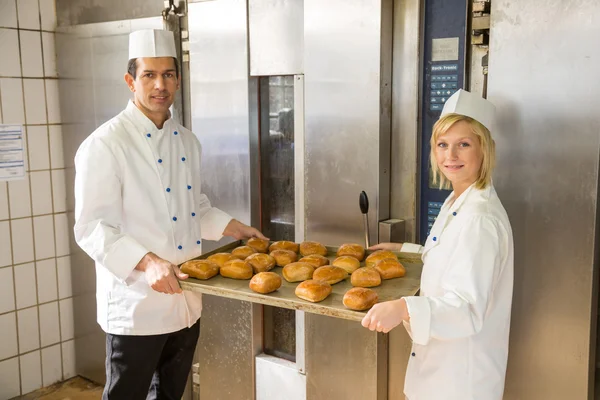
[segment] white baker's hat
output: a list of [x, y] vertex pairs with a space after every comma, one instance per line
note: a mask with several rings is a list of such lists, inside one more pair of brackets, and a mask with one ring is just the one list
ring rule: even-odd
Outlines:
[[163, 30], [145, 29], [131, 32], [129, 36], [129, 59], [149, 57], [177, 57], [173, 33], [169, 31]]
[[463, 115], [475, 119], [491, 131], [494, 125], [495, 113], [495, 106], [489, 101], [477, 95], [461, 89], [460, 89], [452, 95], [445, 103], [440, 117], [451, 113]]

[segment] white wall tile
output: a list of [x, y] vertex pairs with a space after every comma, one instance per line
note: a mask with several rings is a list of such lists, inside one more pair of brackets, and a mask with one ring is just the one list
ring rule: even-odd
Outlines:
[[[13, 267], [4, 267], [0, 269], [0, 314], [15, 310], [15, 298], [13, 274]], [[1, 323], [0, 326], [4, 326]], [[4, 357], [0, 357], [1, 360]]]
[[33, 263], [14, 265], [15, 285], [17, 309], [21, 309], [27, 307], [37, 304], [36, 281], [35, 267]]
[[69, 340], [74, 338], [74, 319], [73, 302], [73, 298], [67, 298], [69, 299], [60, 300], [60, 316], [61, 336], [61, 340], [64, 341]]
[[22, 393], [26, 394], [36, 390], [42, 387], [41, 372], [41, 367], [40, 350], [20, 356], [20, 367], [21, 379]]
[[51, 168], [65, 168], [63, 146], [63, 136], [62, 127], [59, 125], [50, 125], [49, 128], [50, 146], [51, 164]]
[[72, 296], [73, 294], [71, 272], [71, 260], [70, 256], [56, 258], [57, 260], [58, 288], [59, 298], [61, 299]]
[[55, 257], [54, 227], [52, 214], [46, 216], [34, 217], [33, 221], [34, 225], [35, 253], [36, 260], [45, 259], [51, 257]]
[[16, 312], [0, 315], [0, 325], [2, 328], [0, 331], [0, 360], [19, 355], [18, 354], [17, 331], [16, 316]]
[[60, 325], [58, 307], [58, 302], [53, 302], [45, 304], [39, 306], [40, 318], [41, 347], [45, 347], [60, 342]]
[[30, 31], [20, 30], [20, 39], [21, 57], [22, 73], [23, 77], [44, 77], [43, 65], [42, 50], [41, 35], [39, 31]]
[[48, 130], [47, 126], [27, 126], [28, 139], [29, 165], [30, 170], [45, 170], [50, 169], [48, 135]]
[[55, 214], [56, 253], [57, 257], [61, 256], [65, 256], [70, 254], [70, 246], [69, 248], [70, 239], [69, 235], [72, 228], [68, 223], [67, 213], [62, 213], [60, 214]]
[[55, 34], [47, 32], [42, 32], [43, 55], [44, 67], [44, 75], [47, 77], [58, 77], [57, 68], [55, 44]]
[[38, 287], [38, 303], [44, 303], [59, 299], [58, 298], [57, 275], [56, 270], [56, 261], [55, 257], [50, 259], [36, 262], [36, 268]]
[[38, 0], [18, 0], [17, 3], [18, 16], [19, 28], [24, 29], [40, 29]]
[[57, 23], [57, 18], [55, 6], [55, 0], [39, 0], [40, 11], [41, 15], [42, 27], [43, 30], [51, 31], [55, 31]]
[[48, 348], [42, 349], [42, 371], [43, 383], [42, 381], [44, 387], [51, 385], [62, 380], [61, 352], [61, 348], [60, 343], [56, 345]]
[[[19, 42], [18, 31], [13, 29], [0, 29], [0, 53], [3, 57], [0, 57], [0, 76], [21, 77], [21, 66], [19, 48]], [[2, 19], [1, 15], [0, 19]]]
[[38, 307], [31, 307], [17, 312], [18, 333], [19, 343], [19, 352], [21, 354], [40, 348], [39, 335], [38, 312]]
[[[16, 4], [16, 0], [0, 0], [0, 27], [6, 27], [17, 28], [17, 19]], [[51, 0], [49, 1], [55, 1]]]
[[28, 124], [43, 124], [47, 123], [45, 98], [44, 83], [44, 79], [23, 79], [23, 83], [25, 102], [26, 120]]
[[7, 182], [0, 182], [0, 221], [5, 220], [9, 218], [8, 197], [8, 187]]
[[23, 96], [22, 83], [20, 78], [4, 78], [0, 80], [0, 90], [2, 105], [3, 124], [24, 124], [25, 122], [23, 100]]
[[59, 169], [57, 170], [52, 170], [52, 185], [53, 189], [52, 193], [54, 209], [54, 213], [58, 213], [67, 211], [67, 200], [65, 176], [65, 169]]
[[28, 143], [27, 126], [23, 126], [23, 139], [22, 137], [23, 143], [23, 147], [24, 151], [23, 155], [24, 159], [24, 164], [27, 172], [28, 170], [29, 172], [29, 164], [28, 147]]
[[30, 173], [32, 206], [32, 212], [34, 216], [36, 215], [49, 214], [53, 212], [52, 201], [52, 183], [50, 179], [50, 171], [35, 171]]
[[62, 343], [63, 370], [63, 379], [65, 380], [73, 377], [76, 375], [75, 366], [75, 345], [74, 340], [70, 340]]
[[9, 196], [10, 212], [11, 218], [19, 218], [31, 216], [30, 192], [29, 179], [27, 173], [24, 179], [17, 180], [8, 182]]
[[16, 357], [11, 359], [0, 362], [0, 399], [10, 399], [18, 396], [21, 394], [20, 389], [20, 382], [19, 375], [20, 377], [18, 357]]
[[60, 103], [58, 81], [57, 79], [46, 79], [46, 92], [48, 111], [48, 123], [61, 123], [60, 107]]
[[10, 226], [8, 221], [0, 222], [0, 268], [12, 264], [12, 250], [10, 234]]
[[13, 262], [17, 264], [29, 262], [34, 260], [33, 235], [32, 219], [30, 218], [11, 220], [11, 231], [13, 255]]

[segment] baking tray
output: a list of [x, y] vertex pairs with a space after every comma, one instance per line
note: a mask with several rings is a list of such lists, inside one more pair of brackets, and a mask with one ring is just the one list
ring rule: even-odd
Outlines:
[[[352, 288], [349, 277], [342, 282], [332, 285], [332, 293], [324, 300], [318, 303], [311, 303], [295, 296], [295, 288], [300, 283], [288, 283], [282, 276], [282, 267], [277, 266], [270, 271], [276, 273], [282, 277], [282, 285], [277, 291], [267, 294], [260, 294], [253, 291], [249, 288], [249, 280], [239, 280], [227, 278], [218, 275], [208, 280], [200, 280], [192, 278], [180, 282], [182, 289], [212, 295], [302, 311], [356, 321], [362, 320], [366, 312], [349, 310], [343, 305], [342, 300], [345, 293]], [[378, 294], [380, 302], [398, 299], [402, 297], [415, 295], [419, 291], [422, 262], [419, 256], [413, 253], [396, 253], [400, 261], [406, 267], [406, 276], [383, 281], [380, 286], [372, 288]], [[215, 253], [224, 252], [230, 253], [234, 248], [246, 244], [242, 241], [236, 241], [205, 254], [196, 259], [204, 259]], [[337, 247], [326, 246], [328, 251], [327, 257], [331, 260], [336, 258]], [[367, 255], [373, 252], [367, 250]], [[360, 266], [365, 266], [363, 261]]]

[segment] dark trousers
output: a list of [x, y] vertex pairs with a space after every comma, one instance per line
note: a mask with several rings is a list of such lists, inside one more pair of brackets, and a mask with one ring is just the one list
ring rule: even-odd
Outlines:
[[107, 379], [102, 398], [104, 400], [180, 400], [186, 385], [199, 335], [200, 321], [197, 321], [192, 327], [168, 334], [145, 336], [117, 335], [107, 334], [106, 341], [106, 375]]

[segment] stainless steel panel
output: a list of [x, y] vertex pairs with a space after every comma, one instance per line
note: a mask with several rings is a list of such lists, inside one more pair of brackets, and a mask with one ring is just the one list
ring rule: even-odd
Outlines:
[[294, 195], [295, 213], [295, 242], [300, 243], [305, 240], [306, 229], [305, 206], [305, 129], [304, 122], [305, 118], [304, 105], [304, 75], [296, 75], [294, 78], [294, 125], [294, 130], [295, 134], [294, 143], [294, 171], [295, 191]]
[[303, 6], [304, 0], [248, 0], [250, 61], [250, 74], [254, 76], [283, 75], [303, 74]]
[[295, 363], [275, 357], [266, 355], [261, 355], [255, 358], [256, 368], [256, 400], [306, 400], [306, 376], [300, 373], [297, 369]]
[[358, 203], [359, 195], [362, 190], [366, 191], [370, 200], [369, 222], [371, 241], [377, 242], [377, 222], [389, 216], [389, 152], [389, 132], [385, 118], [389, 116], [389, 97], [385, 98], [390, 88], [387, 63], [388, 55], [381, 52], [390, 42], [391, 28], [386, 22], [391, 20], [391, 1], [362, 0], [350, 3], [342, 0], [326, 1], [304, 0], [305, 22], [305, 181], [306, 237], [330, 245], [338, 245], [344, 242], [364, 242], [362, 218]]
[[[69, 26], [116, 21], [153, 17], [161, 15], [164, 5], [163, 0], [56, 0], [56, 5], [57, 21], [59, 26]], [[174, 3], [179, 4], [178, 0]]]
[[600, 82], [597, 78], [600, 64], [597, 54], [600, 26], [596, 17], [600, 14], [600, 3], [586, 0], [573, 0], [549, 3], [543, 0], [493, 0], [492, 11], [488, 97], [497, 107], [499, 122], [494, 132], [498, 156], [498, 165], [494, 183], [511, 220], [515, 244], [515, 280], [509, 361], [504, 399], [586, 399], [593, 395], [593, 373], [597, 284], [595, 252], [597, 241], [598, 172], [600, 143]]
[[[203, 190], [213, 205], [227, 212], [235, 218], [245, 223], [250, 224], [250, 161], [249, 154], [250, 138], [248, 63], [246, 18], [246, 3], [242, 0], [221, 0], [189, 4], [188, 11], [190, 54], [192, 129], [199, 139], [203, 148], [202, 156]], [[211, 246], [207, 242], [204, 251], [210, 250]]]
[[253, 371], [254, 359], [252, 337], [253, 326], [252, 319], [252, 303], [204, 295], [203, 300], [203, 314], [201, 320], [201, 332], [196, 353], [198, 356], [200, 381], [200, 399], [220, 399], [250, 400], [254, 398], [254, 386]]
[[406, 232], [404, 241], [415, 243], [417, 239], [417, 228], [416, 217], [418, 213], [418, 204], [417, 199], [419, 187], [418, 153], [419, 127], [418, 122], [419, 118], [420, 72], [420, 41], [422, 29], [422, 22], [421, 11], [423, 2], [419, 0], [394, 0], [393, 39], [392, 121], [391, 155], [390, 218], [402, 219], [406, 221]]
[[314, 400], [331, 400], [354, 399], [387, 400], [387, 335], [374, 333], [366, 329], [358, 322], [345, 320], [312, 314], [306, 314], [306, 343], [307, 399]]

